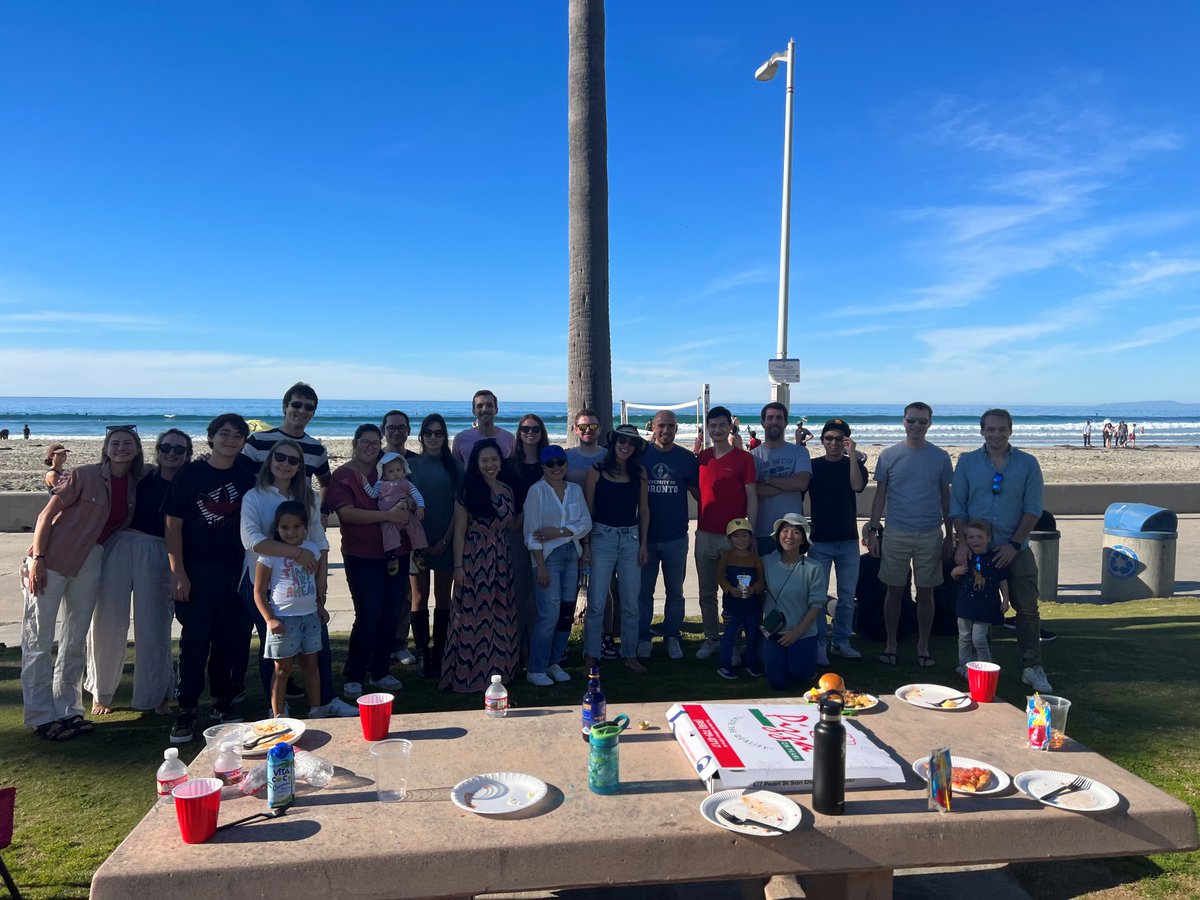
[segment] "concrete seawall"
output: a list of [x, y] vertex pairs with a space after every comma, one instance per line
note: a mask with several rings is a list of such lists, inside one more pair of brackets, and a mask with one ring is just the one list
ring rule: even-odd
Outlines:
[[[1103, 515], [1107, 507], [1113, 502], [1138, 502], [1171, 509], [1178, 513], [1200, 513], [1200, 483], [1148, 483], [1094, 483], [1048, 484], [1045, 489], [1045, 508], [1055, 515]], [[0, 492], [0, 532], [32, 531], [38, 515], [47, 501], [46, 494], [30, 492]], [[876, 485], [870, 483], [859, 498], [858, 513], [861, 518], [869, 517]], [[695, 519], [695, 505], [692, 501], [691, 516]]]

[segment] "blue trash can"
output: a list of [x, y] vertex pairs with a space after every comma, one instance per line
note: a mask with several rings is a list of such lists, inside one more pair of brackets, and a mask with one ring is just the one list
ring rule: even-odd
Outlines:
[[1178, 523], [1175, 511], [1145, 504], [1127, 503], [1113, 503], [1106, 510], [1104, 524], [1104, 539], [1100, 598], [1106, 602], [1172, 596], [1174, 591]]

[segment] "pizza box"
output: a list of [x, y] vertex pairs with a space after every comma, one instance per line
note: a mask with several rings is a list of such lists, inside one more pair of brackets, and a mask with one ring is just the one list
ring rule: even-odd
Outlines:
[[[732, 788], [753, 788], [789, 792], [811, 791], [813, 774], [813, 729], [819, 720], [819, 709], [815, 705], [680, 703], [667, 710], [667, 721], [690, 764], [711, 793]], [[905, 769], [871, 739], [867, 730], [858, 723], [846, 722], [846, 788], [868, 788], [905, 783]]]

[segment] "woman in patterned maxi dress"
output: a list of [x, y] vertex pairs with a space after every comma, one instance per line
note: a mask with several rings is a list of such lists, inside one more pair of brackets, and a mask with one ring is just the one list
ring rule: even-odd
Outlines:
[[499, 674], [505, 683], [512, 679], [516, 666], [518, 645], [512, 577], [512, 563], [507, 536], [516, 519], [512, 491], [500, 481], [501, 455], [496, 441], [487, 438], [474, 445], [455, 507], [454, 570], [454, 598], [439, 688], [462, 693], [484, 692], [493, 674]]

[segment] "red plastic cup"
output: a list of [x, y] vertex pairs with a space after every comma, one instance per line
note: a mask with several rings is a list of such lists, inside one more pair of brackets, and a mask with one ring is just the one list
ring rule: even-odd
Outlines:
[[172, 790], [176, 813], [183, 841], [190, 844], [203, 843], [212, 837], [216, 831], [219, 811], [222, 783], [218, 778], [201, 778], [187, 781]]
[[1000, 667], [995, 663], [974, 661], [966, 664], [969, 687], [969, 692], [972, 699], [980, 703], [987, 703], [993, 701], [997, 689]]
[[360, 718], [364, 739], [370, 742], [380, 741], [386, 738], [390, 728], [390, 720], [394, 698], [392, 694], [379, 692], [365, 695], [358, 698]]

